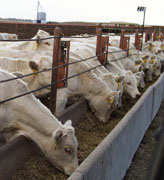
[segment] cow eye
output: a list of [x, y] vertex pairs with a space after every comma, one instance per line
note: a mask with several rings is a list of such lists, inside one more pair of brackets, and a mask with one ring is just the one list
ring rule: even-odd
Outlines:
[[48, 42], [44, 42], [46, 43], [44, 44], [49, 46], [51, 44]]
[[127, 82], [127, 85], [131, 85], [131, 83], [129, 82]]
[[70, 154], [68, 155], [72, 154], [72, 149], [70, 148], [65, 148], [64, 151], [68, 154]]

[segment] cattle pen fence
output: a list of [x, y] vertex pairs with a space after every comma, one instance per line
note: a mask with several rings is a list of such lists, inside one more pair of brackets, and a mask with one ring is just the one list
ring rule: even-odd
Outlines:
[[[144, 134], [144, 133], [154, 117], [157, 111], [164, 96], [164, 74], [162, 74], [159, 80], [154, 85], [150, 87], [147, 91], [133, 108], [121, 121], [118, 125], [104, 140], [89, 156], [80, 166], [69, 178], [69, 180], [75, 180], [91, 179], [98, 180], [119, 179], [123, 179], [125, 173], [128, 168], [132, 158]], [[15, 171], [19, 169], [17, 163], [14, 162], [21, 159], [21, 166], [24, 162], [24, 155], [27, 159], [26, 153], [31, 155], [31, 151], [32, 147], [31, 142], [27, 143], [24, 137], [20, 136], [20, 137], [10, 144], [8, 144], [7, 148], [1, 148], [0, 155], [1, 159], [0, 172], [0, 179], [3, 179], [5, 177], [10, 177], [7, 179], [11, 179], [11, 175], [15, 174]], [[5, 83], [5, 81], [9, 81], [14, 80], [21, 78], [26, 77], [47, 71], [52, 71], [61, 67], [67, 67], [72, 64], [88, 60], [92, 58], [101, 56], [109, 52], [102, 51], [102, 53], [96, 55], [85, 59], [79, 60], [73, 63], [67, 62], [53, 67], [46, 70], [32, 73], [26, 74], [20, 77], [17, 77], [3, 81], [0, 81], [0, 83]], [[68, 78], [73, 78], [71, 77], [64, 77], [63, 79], [57, 78], [57, 81], [52, 82], [48, 85], [49, 87], [54, 84], [57, 85], [57, 83], [66, 82]], [[57, 39], [61, 39], [65, 36], [61, 35], [53, 36], [49, 38]], [[125, 50], [114, 51], [109, 53], [126, 52], [126, 48]], [[81, 74], [92, 70], [93, 68], [89, 69], [85, 72], [82, 72], [76, 76]], [[13, 97], [10, 99], [6, 100], [6, 102], [16, 98], [19, 97]], [[57, 58], [60, 62], [60, 52]], [[127, 56], [120, 58], [114, 60], [119, 60], [123, 59]], [[31, 42], [31, 38], [26, 40]], [[36, 41], [39, 39], [34, 39], [32, 41]], [[62, 83], [66, 86], [68, 83]], [[66, 50], [65, 55], [69, 52]], [[59, 47], [61, 47], [61, 43], [59, 43]], [[98, 66], [102, 66], [105, 64], [101, 64]], [[5, 102], [0, 101], [0, 104]], [[53, 53], [53, 60], [55, 60]], [[29, 91], [28, 94], [33, 92]], [[127, 48], [128, 50], [132, 48]], [[58, 70], [58, 75], [60, 72]], [[20, 95], [20, 97], [25, 95]], [[34, 90], [38, 91], [39, 89]], [[42, 87], [42, 89], [46, 87]], [[42, 39], [39, 40], [42, 41]]]
[[[135, 49], [141, 50], [142, 45], [141, 44], [141, 35], [138, 35], [138, 32], [136, 33], [135, 38], [135, 44], [134, 42], [135, 47], [129, 48], [130, 38], [125, 35], [125, 31], [122, 31], [122, 33], [120, 36], [120, 46], [121, 50], [119, 50], [111, 52], [108, 51], [109, 40], [109, 36], [103, 36], [102, 29], [97, 29], [97, 35], [79, 36], [65, 36], [61, 33], [61, 29], [57, 27], [54, 31], [54, 36], [52, 36], [40, 39], [36, 38], [34, 39], [30, 39], [8, 40], [0, 40], [0, 41], [4, 42], [8, 42], [31, 41], [35, 41], [38, 43], [41, 41], [49, 39], [54, 39], [53, 52], [53, 59], [52, 66], [51, 68], [23, 75], [18, 77], [10, 78], [12, 79], [1, 80], [0, 83], [2, 83], [18, 79], [22, 79], [22, 78], [34, 75], [48, 71], [52, 71], [52, 76], [51, 83], [45, 86], [27, 92], [23, 94], [0, 101], [0, 104], [7, 102], [26, 95], [46, 88], [51, 87], [50, 100], [50, 109], [52, 113], [55, 113], [56, 107], [57, 88], [62, 88], [67, 87], [68, 83], [68, 79], [75, 77], [93, 70], [101, 66], [105, 66], [107, 62], [108, 53], [116, 53], [121, 52], [123, 51], [127, 53], [127, 55], [116, 59], [110, 60], [110, 62], [115, 61], [122, 60], [133, 55], [137, 55], [135, 53], [129, 55], [129, 50], [133, 49], [137, 48]], [[94, 37], [97, 36], [96, 49], [95, 56], [89, 57], [84, 59], [78, 60], [75, 62], [69, 62], [70, 41], [61, 41], [62, 38], [90, 38]], [[97, 58], [99, 61], [101, 63], [87, 70], [73, 75], [68, 77], [68, 66], [81, 62], [89, 60], [95, 58]], [[148, 39], [145, 38], [145, 42], [149, 40], [150, 40], [151, 36], [150, 35]]]

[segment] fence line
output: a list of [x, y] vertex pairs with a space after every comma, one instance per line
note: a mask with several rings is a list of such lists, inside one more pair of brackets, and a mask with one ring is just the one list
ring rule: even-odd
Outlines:
[[[72, 62], [68, 64], [59, 65], [51, 68], [35, 72], [27, 74], [21, 76], [8, 79], [4, 80], [1, 80], [0, 83], [2, 83], [18, 79], [20, 79], [34, 75], [36, 75], [40, 73], [49, 71], [59, 68], [75, 64], [77, 63], [86, 61], [97, 57], [102, 55], [107, 54], [107, 53], [103, 52], [105, 53], [101, 53], [101, 54], [90, 57], [80, 60], [76, 61], [77, 62]], [[138, 55], [136, 54], [130, 54], [132, 55], [125, 56], [117, 59], [111, 60], [111, 62], [114, 61], [120, 60], [128, 57], [134, 55]], [[111, 53], [123, 52], [127, 50], [119, 50], [120, 51], [114, 51], [112, 52], [108, 51], [109, 54], [110, 53], [113, 54]], [[136, 47], [127, 49], [128, 50], [132, 49], [136, 49], [134, 48]], [[145, 50], [148, 46], [144, 48]]]
[[68, 80], [66, 79], [70, 79], [80, 75], [88, 72], [101, 66], [104, 66], [101, 64], [99, 65], [98, 65], [87, 70], [77, 74], [71, 76], [65, 79], [59, 80], [57, 81], [42, 87], [28, 92], [26, 93], [20, 94], [22, 95], [15, 96], [11, 98], [5, 99], [7, 100], [0, 101], [0, 104], [5, 103], [7, 102], [18, 98], [24, 96], [35, 92], [49, 87], [54, 84], [58, 84], [59, 83]]
[[[0, 101], [0, 104], [10, 101], [23, 96], [27, 95], [31, 93], [33, 93], [40, 90], [50, 87], [52, 88], [52, 85], [67, 81], [67, 80], [80, 75], [88, 72], [101, 66], [103, 66], [103, 64], [100, 64], [98, 65], [80, 73], [72, 75], [72, 76], [59, 80], [55, 81], [50, 84], [34, 90], [30, 91], [26, 92], [28, 93], [21, 94], [17, 96], [6, 99], [7, 100]], [[0, 83], [8, 82], [14, 80], [19, 79], [40, 73], [52, 70], [71, 65], [81, 62], [85, 61], [101, 56], [105, 54], [108, 54], [108, 52], [109, 51], [98, 54], [94, 56], [79, 60], [78, 61], [69, 63], [55, 66], [55, 67], [50, 68], [46, 70], [42, 70], [40, 71], [27, 74], [24, 75], [19, 77], [16, 77], [5, 80], [0, 81]], [[11, 40], [0, 40], [1, 41], [15, 42], [22, 41], [40, 41], [49, 39], [62, 38], [86, 38], [95, 37], [95, 35], [87, 36], [73, 36], [71, 37], [65, 36], [61, 33], [60, 35], [62, 34], [62, 36], [51, 36], [46, 38], [29, 39]], [[131, 47], [133, 48], [127, 48], [126, 50], [122, 50], [110, 52], [109, 53], [113, 53], [127, 51], [131, 49], [135, 49], [135, 47]], [[133, 55], [137, 55], [138, 54], [133, 54], [131, 55], [130, 55], [116, 59], [110, 61], [115, 61], [120, 60]]]

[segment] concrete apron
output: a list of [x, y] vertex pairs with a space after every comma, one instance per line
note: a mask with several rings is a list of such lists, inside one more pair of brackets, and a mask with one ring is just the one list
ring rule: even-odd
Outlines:
[[69, 180], [121, 180], [125, 175], [126, 171], [129, 167], [131, 163], [133, 157], [143, 137], [151, 122], [154, 118], [161, 104], [162, 100], [164, 96], [164, 72], [157, 81], [151, 86], [147, 90], [138, 101], [132, 108], [123, 118], [112, 131], [96, 148], [82, 163], [68, 179]]
[[[29, 140], [23, 136], [19, 136], [12, 141], [5, 145], [0, 148], [0, 180], [11, 180], [11, 178], [15, 173], [18, 169], [19, 170], [30, 157], [38, 153], [39, 151], [39, 149], [37, 145], [31, 140]], [[78, 102], [66, 109], [58, 119], [64, 123], [66, 120], [71, 119], [72, 121], [73, 126], [76, 126], [78, 123], [81, 117], [83, 117], [85, 114], [89, 109], [87, 104], [85, 100], [81, 100], [83, 101]]]

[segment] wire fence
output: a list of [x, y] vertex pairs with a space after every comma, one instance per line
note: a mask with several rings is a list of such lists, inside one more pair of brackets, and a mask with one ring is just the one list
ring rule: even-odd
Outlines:
[[[95, 58], [96, 58], [102, 55], [109, 53], [116, 53], [126, 51], [133, 49], [135, 49], [135, 47], [133, 47], [125, 50], [121, 50], [110, 52], [106, 52], [90, 57], [66, 64], [59, 65], [48, 69], [35, 72], [27, 74], [21, 76], [8, 79], [5, 80], [1, 80], [0, 83], [3, 83], [8, 82], [14, 80], [20, 79], [41, 73], [54, 70], [55, 69], [71, 65], [82, 62]], [[80, 73], [76, 74], [75, 74], [64, 79], [53, 82], [52, 83], [37, 89], [29, 91], [20, 95], [6, 99], [2, 101], [0, 101], [0, 104], [5, 103], [7, 102], [18, 98], [29, 94], [34, 93], [43, 89], [48, 88], [55, 84], [57, 84], [61, 82], [65, 82], [69, 79], [76, 77], [80, 75], [88, 72], [101, 66], [103, 66], [104, 65], [100, 64], [98, 65]], [[40, 41], [49, 39], [60, 38], [89, 38], [94, 37], [97, 35], [92, 35], [90, 36], [74, 36], [70, 37], [66, 36], [52, 36], [44, 38], [31, 39], [27, 39], [11, 40], [0, 40], [1, 41], [15, 42], [22, 41]], [[136, 54], [133, 54], [123, 57], [117, 59], [111, 60], [109, 61], [111, 62], [119, 60], [124, 59], [133, 55], [138, 55]]]
[[101, 64], [99, 65], [98, 65], [87, 70], [77, 74], [71, 76], [66, 78], [66, 79], [59, 80], [50, 84], [34, 90], [30, 91], [29, 91], [26, 93], [20, 94], [22, 95], [15, 96], [11, 98], [5, 99], [7, 100], [0, 101], [0, 104], [5, 103], [9, 101], [13, 100], [26, 95], [39, 91], [46, 88], [50, 87], [55, 84], [59, 84], [58, 83], [66, 81], [68, 79], [70, 79], [80, 75], [88, 72], [101, 66], [104, 66]]
[[44, 38], [39, 38], [25, 39], [11, 39], [13, 40], [5, 39], [0, 39], [0, 41], [5, 42], [15, 42], [30, 41], [39, 41], [51, 39], [60, 38], [79, 38], [77, 39], [82, 38], [91, 38], [96, 36], [96, 35], [82, 36], [64, 36], [61, 32], [61, 36], [51, 36]]

